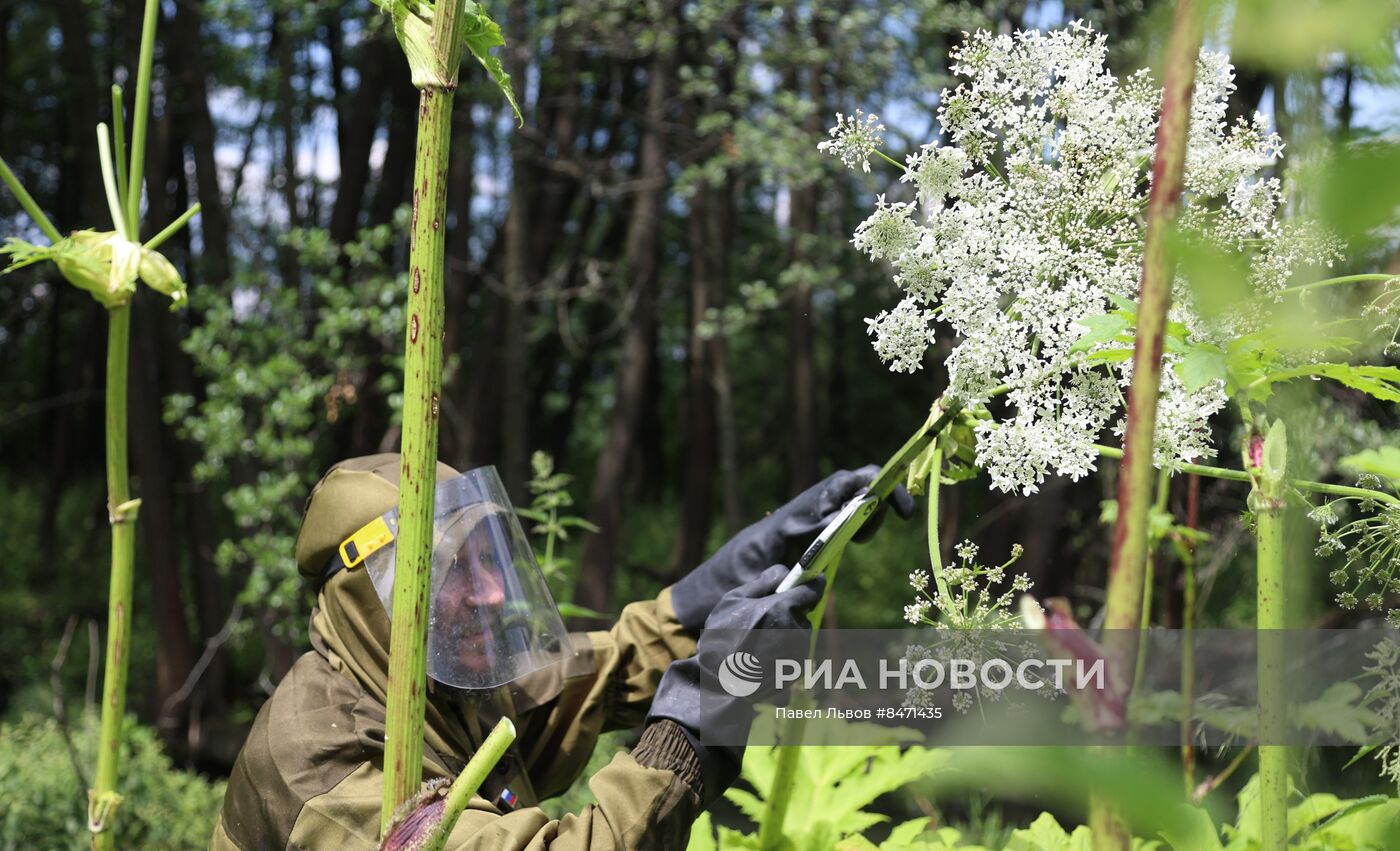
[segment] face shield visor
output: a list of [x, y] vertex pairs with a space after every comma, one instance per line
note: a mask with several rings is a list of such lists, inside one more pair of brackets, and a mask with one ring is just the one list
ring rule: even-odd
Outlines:
[[[442, 684], [466, 689], [492, 689], [573, 655], [562, 619], [495, 468], [483, 466], [436, 485], [435, 510], [427, 648], [427, 675]], [[397, 508], [370, 522], [341, 544], [340, 558], [348, 568], [363, 563], [391, 620], [398, 526]]]

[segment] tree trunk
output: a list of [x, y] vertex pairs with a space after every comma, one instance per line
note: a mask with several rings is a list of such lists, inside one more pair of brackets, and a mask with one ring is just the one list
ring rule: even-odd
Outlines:
[[717, 207], [723, 204], [727, 189], [701, 185], [692, 196], [688, 226], [691, 264], [690, 325], [687, 353], [686, 398], [681, 410], [684, 453], [680, 526], [670, 557], [669, 574], [678, 576], [702, 560], [713, 513], [715, 472], [718, 460], [716, 398], [713, 376], [716, 338], [706, 339], [701, 333], [707, 310], [720, 307], [724, 298], [726, 263], [725, 247], [714, 240], [713, 226]]
[[169, 715], [161, 712], [170, 696], [181, 687], [193, 666], [196, 656], [187, 619], [178, 547], [181, 535], [174, 513], [175, 504], [167, 455], [171, 442], [160, 419], [161, 392], [157, 373], [159, 324], [170, 321], [168, 312], [144, 293], [135, 308], [142, 333], [136, 334], [131, 374], [130, 430], [133, 466], [141, 495], [140, 529], [143, 546], [142, 570], [148, 575], [152, 596], [151, 618], [156, 628], [154, 703], [159, 731], [167, 743], [179, 742], [182, 727], [181, 706], [173, 706]]
[[[817, 381], [813, 335], [812, 284], [808, 274], [818, 260], [813, 255], [819, 225], [818, 212], [819, 197], [816, 184], [791, 187], [791, 263], [802, 271], [793, 285], [789, 308], [789, 385], [791, 389], [789, 444], [789, 491], [798, 493], [818, 480], [820, 464], [818, 433]], [[816, 106], [806, 120], [806, 130], [812, 139], [821, 135], [821, 125], [827, 115], [821, 65], [813, 63], [804, 69], [808, 96]], [[812, 38], [818, 48], [824, 47], [826, 41], [824, 29], [818, 21], [814, 21]], [[802, 23], [794, 16], [795, 34], [799, 36]]]
[[176, 4], [176, 13], [171, 23], [171, 38], [169, 44], [172, 81], [178, 90], [172, 100], [181, 127], [185, 130], [194, 164], [198, 199], [201, 205], [199, 223], [203, 246], [196, 268], [195, 279], [205, 285], [223, 282], [230, 277], [229, 242], [229, 217], [223, 200], [215, 157], [215, 129], [208, 106], [207, 67], [202, 51], [202, 3], [198, 0]]
[[[623, 499], [629, 450], [635, 445], [642, 416], [641, 407], [652, 367], [661, 219], [666, 182], [667, 138], [664, 125], [668, 111], [675, 65], [675, 54], [668, 50], [652, 56], [638, 159], [638, 189], [632, 201], [624, 260], [629, 292], [634, 296], [634, 313], [627, 330], [616, 371], [616, 399], [590, 493], [588, 515], [601, 531], [586, 538], [575, 598], [581, 605], [601, 611], [607, 609], [613, 569], [622, 531]], [[668, 4], [662, 20], [673, 21], [676, 4]]]
[[[277, 66], [277, 116], [281, 131], [282, 146], [279, 173], [281, 196], [287, 217], [286, 228], [293, 229], [302, 226], [298, 198], [297, 156], [298, 140], [297, 104], [293, 81], [295, 70], [295, 54], [285, 11], [274, 11], [271, 20], [270, 52]], [[292, 249], [284, 248], [279, 253], [282, 274], [288, 286], [299, 287], [300, 281], [299, 261]]]
[[339, 178], [331, 213], [329, 229], [332, 240], [342, 245], [352, 240], [358, 227], [370, 174], [370, 155], [384, 100], [384, 86], [388, 74], [383, 72], [399, 59], [391, 53], [392, 35], [381, 29], [367, 38], [359, 48], [356, 66], [359, 83], [348, 104], [337, 111], [346, 113], [342, 131], [337, 136], [339, 159]]
[[[546, 245], [534, 241], [540, 236], [535, 218], [534, 202], [537, 191], [538, 169], [533, 162], [525, 128], [518, 128], [511, 135], [512, 182], [509, 209], [505, 227], [504, 316], [503, 392], [500, 397], [503, 456], [500, 460], [503, 483], [513, 500], [524, 502], [528, 464], [529, 440], [527, 416], [528, 405], [526, 317], [532, 286], [532, 252], [547, 256]], [[510, 6], [510, 29], [513, 45], [509, 57], [512, 79], [525, 80], [529, 63], [530, 44], [526, 3], [515, 3]]]
[[387, 143], [384, 159], [369, 215], [369, 225], [376, 225], [389, 222], [395, 209], [408, 200], [413, 169], [418, 109], [418, 91], [412, 84], [407, 64], [394, 58], [380, 73], [386, 78], [389, 91], [389, 108]]

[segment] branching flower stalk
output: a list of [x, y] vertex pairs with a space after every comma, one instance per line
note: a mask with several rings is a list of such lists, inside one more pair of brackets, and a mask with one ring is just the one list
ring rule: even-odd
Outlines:
[[2, 160], [0, 176], [51, 244], [42, 247], [11, 237], [0, 251], [11, 259], [5, 273], [50, 259], [69, 282], [87, 291], [108, 309], [108, 342], [105, 378], [105, 444], [108, 515], [112, 542], [106, 653], [99, 748], [94, 786], [89, 792], [88, 825], [94, 849], [113, 849], [120, 774], [121, 733], [125, 715], [131, 627], [135, 529], [140, 500], [132, 498], [128, 470], [127, 391], [130, 338], [130, 302], [139, 279], [180, 306], [185, 298], [185, 286], [174, 266], [156, 249], [188, 223], [200, 208], [197, 204], [145, 245], [140, 243], [140, 217], [158, 0], [145, 0], [128, 163], [121, 88], [112, 86], [113, 128], [98, 124], [97, 136], [101, 175], [113, 227], [113, 232], [77, 231], [64, 238]]
[[421, 780], [426, 700], [426, 647], [444, 325], [444, 269], [447, 177], [450, 155], [452, 106], [464, 44], [504, 91], [513, 109], [519, 114], [501, 63], [486, 51], [503, 43], [499, 29], [472, 0], [441, 0], [435, 4], [414, 0], [375, 0], [390, 16], [420, 95], [412, 202], [409, 283], [406, 315], [402, 455], [399, 510], [400, 524], [392, 608], [381, 832], [386, 834], [397, 806], [417, 794]]

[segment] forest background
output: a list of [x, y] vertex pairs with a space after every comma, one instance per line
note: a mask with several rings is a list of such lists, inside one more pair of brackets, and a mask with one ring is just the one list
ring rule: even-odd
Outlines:
[[[732, 533], [833, 469], [881, 461], [921, 422], [947, 377], [938, 369], [894, 375], [872, 353], [864, 324], [896, 292], [885, 271], [850, 248], [849, 234], [898, 174], [849, 172], [815, 150], [836, 111], [879, 110], [897, 158], [933, 138], [949, 48], [976, 27], [1006, 32], [1082, 19], [1108, 34], [1117, 73], [1148, 65], [1165, 34], [1170, 4], [1141, 0], [1074, 2], [537, 1], [492, 8], [510, 43], [501, 53], [526, 117], [522, 128], [477, 65], [465, 65], [449, 178], [447, 329], [440, 458], [459, 469], [495, 463], [518, 506], [531, 504], [532, 454], [543, 450], [572, 478], [573, 509], [599, 527], [564, 544], [570, 565], [553, 576], [559, 598], [608, 613], [677, 579]], [[133, 491], [141, 497], [131, 679], [135, 775], [157, 777], [157, 739], [171, 763], [215, 779], [226, 774], [258, 707], [305, 646], [311, 597], [297, 577], [291, 548], [305, 494], [335, 460], [397, 448], [408, 202], [417, 97], [387, 21], [371, 3], [181, 1], [162, 4], [148, 163], [151, 234], [199, 201], [202, 214], [165, 248], [191, 284], [189, 309], [174, 313], [149, 291], [136, 296], [130, 398]], [[76, 820], [91, 771], [84, 713], [99, 683], [108, 569], [102, 432], [103, 308], [42, 266], [17, 271], [0, 285], [0, 644], [0, 718], [12, 726], [0, 753], [0, 784], [47, 782], [67, 801], [55, 818]], [[141, 26], [138, 2], [0, 2], [0, 138], [5, 158], [62, 231], [106, 215], [91, 127], [112, 117], [106, 87], [128, 82]], [[1111, 475], [1074, 482], [1056, 477], [1031, 497], [999, 495], [978, 481], [944, 491], [944, 556], [966, 537], [999, 561], [1019, 542], [1038, 597], [1068, 596], [1089, 623], [1102, 604], [1110, 534], [1099, 514], [1114, 492]], [[1344, 59], [1289, 73], [1242, 58], [1230, 117], [1266, 112], [1290, 144], [1384, 135], [1400, 125], [1393, 62], [1359, 67]], [[1198, 626], [1252, 623], [1252, 571], [1229, 568], [1249, 554], [1242, 489], [1182, 477], [1170, 507], [1209, 535]], [[861, 627], [897, 626], [911, 594], [903, 578], [926, 560], [925, 533], [916, 522], [852, 550], [828, 622]], [[1302, 450], [1321, 476], [1343, 455], [1390, 442], [1394, 409], [1333, 387], [1300, 404]], [[1348, 258], [1346, 267], [1400, 273], [1394, 242], [1381, 239]], [[1183, 589], [1166, 575], [1154, 595], [1154, 623], [1180, 624]], [[202, 822], [219, 789], [189, 775], [170, 775]], [[42, 779], [24, 757], [61, 743], [72, 758]], [[0, 232], [34, 235], [12, 198], [0, 195]], [[952, 340], [941, 339], [926, 362], [941, 363]], [[1233, 445], [1227, 421], [1216, 444]]]

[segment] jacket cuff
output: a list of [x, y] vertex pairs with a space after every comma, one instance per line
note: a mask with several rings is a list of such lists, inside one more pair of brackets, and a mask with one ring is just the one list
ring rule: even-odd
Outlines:
[[660, 719], [649, 724], [645, 729], [637, 745], [632, 752], [633, 759], [641, 766], [671, 771], [682, 780], [703, 800], [704, 796], [700, 758], [680, 725], [668, 719]]

